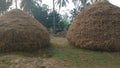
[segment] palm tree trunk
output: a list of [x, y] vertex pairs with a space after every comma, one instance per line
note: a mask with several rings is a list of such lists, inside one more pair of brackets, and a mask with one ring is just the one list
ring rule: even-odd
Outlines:
[[56, 32], [55, 21], [55, 0], [53, 0], [53, 32], [55, 33]]
[[15, 0], [15, 5], [17, 10], [17, 0]]

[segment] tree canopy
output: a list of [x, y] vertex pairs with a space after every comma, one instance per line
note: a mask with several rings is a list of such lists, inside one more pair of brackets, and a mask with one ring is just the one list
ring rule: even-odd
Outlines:
[[9, 6], [13, 5], [12, 4], [12, 1], [10, 0], [0, 0], [0, 12], [1, 14], [8, 10]]

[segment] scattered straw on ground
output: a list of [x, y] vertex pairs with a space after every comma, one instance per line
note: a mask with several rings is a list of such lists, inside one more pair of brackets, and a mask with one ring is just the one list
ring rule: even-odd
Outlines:
[[16, 56], [12, 55], [13, 56], [7, 56], [1, 57], [4, 59], [0, 59], [0, 68], [9, 68], [7, 67], [12, 68], [75, 68], [68, 63], [68, 62], [57, 59], [53, 58], [55, 59], [51, 58], [44, 58], [44, 59], [39, 57], [35, 58], [36, 57], [21, 57], [14, 55]]

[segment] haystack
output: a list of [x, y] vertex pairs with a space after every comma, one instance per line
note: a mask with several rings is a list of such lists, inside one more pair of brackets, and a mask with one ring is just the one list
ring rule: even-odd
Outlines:
[[0, 51], [6, 52], [9, 51], [29, 51], [40, 50], [38, 49], [42, 48], [46, 47], [49, 43], [50, 39], [49, 40], [49, 35], [47, 29], [35, 19], [31, 16], [21, 10], [17, 9], [15, 9], [10, 11], [4, 15], [0, 17]]
[[97, 3], [93, 3], [95, 4], [89, 6], [78, 14], [75, 18], [73, 22], [68, 31], [67, 36], [68, 41], [75, 46], [79, 48], [95, 50], [99, 50], [114, 51], [119, 51], [120, 49], [120, 8], [111, 4], [107, 2], [101, 2]]

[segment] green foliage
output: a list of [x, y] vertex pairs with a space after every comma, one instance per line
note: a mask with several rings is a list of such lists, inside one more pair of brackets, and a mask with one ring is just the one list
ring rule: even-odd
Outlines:
[[47, 20], [48, 18], [48, 10], [47, 5], [42, 5], [42, 7], [39, 6], [39, 7], [36, 6], [32, 7], [32, 11], [31, 12], [34, 17], [41, 23], [48, 28], [49, 28], [49, 24]]
[[[55, 26], [56, 30], [55, 28], [56, 32], [62, 31], [67, 29], [69, 22], [67, 20], [63, 19], [61, 15], [59, 13], [55, 12], [55, 18], [56, 18], [55, 22]], [[48, 21], [51, 22], [53, 22], [53, 12], [51, 12], [48, 17]], [[53, 27], [53, 25], [51, 23], [52, 26], [50, 27]]]
[[60, 23], [62, 30], [67, 30], [68, 28], [69, 22], [67, 20], [63, 19], [61, 19]]
[[[60, 14], [55, 11], [55, 26], [55, 30], [57, 30], [61, 29], [60, 22], [61, 19]], [[48, 20], [49, 22], [53, 23], [53, 16], [54, 12], [50, 12], [52, 13], [49, 13]], [[54, 27], [51, 23], [52, 26], [50, 27]]]
[[[20, 0], [21, 2], [20, 6], [22, 10], [23, 9], [25, 11], [26, 11], [32, 15], [41, 23], [46, 27], [49, 29], [52, 29], [53, 31], [53, 26], [54, 28], [53, 23], [54, 13], [55, 15], [55, 28], [56, 32], [58, 30], [63, 30], [67, 28], [67, 26], [68, 22], [64, 19], [63, 20], [61, 16], [57, 11], [53, 12], [55, 11], [50, 12], [49, 10], [49, 6], [45, 4], [41, 4], [42, 2], [42, 0]], [[16, 1], [13, 0], [8, 1], [9, 0], [0, 0], [0, 13], [2, 13], [7, 10], [12, 3], [12, 1], [16, 4], [16, 9], [17, 7], [17, 1], [19, 0], [14, 0]], [[56, 3], [60, 6], [58, 7], [66, 6], [66, 5], [68, 2], [68, 0], [56, 0]], [[7, 7], [4, 7], [5, 6]]]
[[[0, 68], [9, 68], [7, 67], [14, 68], [16, 66], [20, 67], [25, 68], [24, 66], [30, 67], [32, 64], [32, 66], [36, 66], [36, 68], [37, 68], [43, 63], [47, 63], [46, 62], [45, 60], [47, 60], [48, 62], [52, 63], [60, 66], [58, 61], [57, 64], [55, 63], [57, 62], [53, 62], [54, 59], [55, 61], [55, 59], [63, 61], [63, 65], [65, 62], [65, 64], [73, 66], [73, 68], [120, 68], [120, 52], [98, 52], [86, 50], [78, 49], [73, 47], [68, 44], [65, 38], [56, 37], [52, 38], [51, 38], [52, 46], [45, 49], [41, 50], [38, 52], [29, 52], [31, 53], [25, 52], [19, 52], [3, 53], [5, 54], [1, 53], [0, 54], [0, 59], [1, 63], [0, 64]], [[51, 61], [51, 62], [48, 60], [51, 59], [53, 60]], [[69, 67], [63, 66], [67, 68]], [[61, 40], [62, 42], [62, 43], [60, 42]], [[34, 63], [36, 62], [37, 64]], [[45, 62], [42, 62], [44, 61], [45, 61]]]
[[59, 8], [67, 6], [68, 5], [66, 4], [70, 2], [67, 0], [56, 0], [56, 2], [59, 7]]
[[21, 0], [21, 7], [22, 9], [31, 13], [31, 12], [33, 8], [33, 7], [38, 6], [39, 6], [39, 2], [43, 2], [40, 0]]
[[62, 60], [70, 62], [73, 66], [76, 66], [76, 68], [118, 68], [120, 67], [119, 63], [120, 65], [120, 53], [118, 52], [110, 52], [112, 53], [108, 52], [90, 51], [88, 50], [78, 49], [74, 47], [73, 47], [69, 44], [67, 42], [65, 38], [55, 37], [56, 38], [52, 38], [52, 45], [53, 45], [51, 49], [53, 54], [53, 55], [54, 58], [58, 58]]
[[[43, 2], [40, 0], [35, 1], [37, 0], [22, 0], [21, 4], [21, 8], [23, 8], [23, 10], [27, 11], [31, 14], [41, 23], [50, 30], [52, 27], [52, 31], [54, 26], [53, 25], [53, 18], [54, 16], [53, 15], [55, 14], [55, 30], [63, 30], [64, 28], [65, 25], [66, 27], [65, 22], [66, 21], [61, 21], [62, 18], [61, 17], [59, 13], [55, 11], [54, 13], [54, 11], [50, 12], [49, 11], [49, 6], [45, 4], [40, 4], [37, 2]], [[69, 1], [67, 0], [66, 0], [67, 2]]]
[[11, 7], [12, 1], [10, 0], [0, 0], [0, 14], [4, 13], [6, 10], [7, 12], [7, 10], [9, 7], [10, 5]]
[[[45, 4], [41, 5], [43, 6], [35, 6], [30, 9], [32, 9], [31, 12], [36, 19], [46, 27], [48, 28], [49, 31], [52, 27], [53, 30], [53, 14], [54, 12], [50, 12], [49, 14], [49, 6]], [[59, 13], [55, 11], [55, 25], [56, 31], [58, 30], [62, 30], [66, 28], [67, 28], [67, 26], [68, 22], [62, 19], [60, 14]]]

